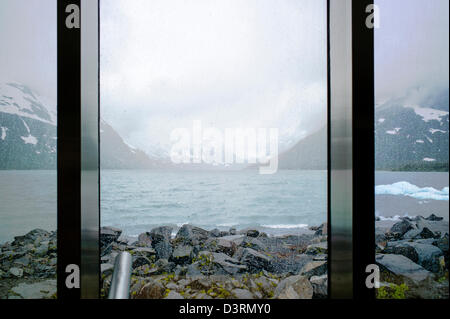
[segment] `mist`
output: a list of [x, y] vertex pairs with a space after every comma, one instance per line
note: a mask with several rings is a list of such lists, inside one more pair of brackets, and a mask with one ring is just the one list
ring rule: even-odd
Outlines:
[[170, 144], [170, 132], [176, 128], [191, 128], [194, 120], [200, 120], [204, 125], [220, 129], [240, 127], [263, 128], [280, 128], [280, 149], [287, 148], [302, 138], [326, 125], [326, 1], [308, 0], [287, 0], [274, 2], [270, 0], [192, 1], [177, 1], [111, 0], [101, 8], [101, 116], [115, 128], [127, 142], [151, 154], [156, 148], [168, 151]]
[[33, 90], [52, 101], [55, 101], [53, 108], [56, 104], [57, 78], [57, 42], [56, 19], [57, 7], [56, 0], [0, 0], [0, 41], [1, 45], [0, 56], [0, 82], [18, 82], [28, 86]]

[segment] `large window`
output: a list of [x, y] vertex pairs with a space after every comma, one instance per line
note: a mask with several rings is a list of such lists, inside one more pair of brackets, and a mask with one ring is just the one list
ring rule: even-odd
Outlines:
[[449, 129], [449, 84], [448, 80], [449, 46], [449, 29], [448, 0], [426, 1], [378, 0], [380, 25], [375, 31], [375, 61], [376, 105], [375, 114], [376, 178], [376, 261], [381, 267], [381, 286], [377, 294], [378, 298], [448, 298], [449, 177], [448, 173]]
[[56, 296], [56, 200], [57, 196], [56, 183], [56, 41], [56, 0], [2, 0], [0, 4], [0, 65], [0, 299], [52, 298]]
[[111, 279], [111, 269], [118, 252], [125, 250], [133, 254], [131, 298], [325, 298], [327, 292], [327, 2], [314, 0], [290, 1], [125, 1], [115, 0], [100, 8], [100, 66], [101, 122], [100, 126], [101, 174], [101, 233], [102, 295], [107, 295]]

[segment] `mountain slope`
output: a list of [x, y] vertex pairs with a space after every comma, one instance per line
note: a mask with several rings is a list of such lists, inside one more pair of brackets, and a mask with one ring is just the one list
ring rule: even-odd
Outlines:
[[323, 128], [296, 143], [292, 148], [279, 155], [279, 161], [278, 165], [279, 169], [327, 169], [327, 128], [323, 126]]
[[407, 107], [399, 105], [389, 105], [389, 106], [377, 108], [375, 115], [375, 140], [376, 168], [390, 170], [403, 169], [407, 167], [420, 169], [422, 167], [431, 167], [435, 164], [442, 163], [448, 163], [449, 135], [449, 117], [448, 108], [436, 107]]
[[[26, 86], [15, 83], [0, 84], [0, 169], [56, 169], [57, 148], [56, 108], [51, 106], [51, 102], [48, 102]], [[163, 166], [160, 162], [149, 158], [145, 153], [126, 144], [116, 131], [102, 120], [100, 124], [101, 136], [101, 162], [102, 168], [120, 169], [125, 168], [151, 168]]]

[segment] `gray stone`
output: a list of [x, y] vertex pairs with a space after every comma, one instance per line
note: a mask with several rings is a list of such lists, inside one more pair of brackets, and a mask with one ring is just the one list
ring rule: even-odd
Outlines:
[[138, 244], [144, 246], [151, 246], [152, 244], [152, 242], [151, 237], [149, 232], [147, 232], [139, 234], [138, 239]]
[[180, 264], [182, 265], [187, 263], [191, 261], [193, 256], [193, 247], [189, 245], [180, 245], [176, 247], [175, 248], [172, 254], [171, 260], [173, 260], [176, 264]]
[[251, 292], [247, 290], [243, 289], [235, 288], [237, 289], [234, 289], [230, 292], [238, 299], [254, 299], [254, 298]]
[[101, 273], [103, 278], [108, 276], [112, 274], [114, 270], [114, 266], [113, 264], [105, 263], [106, 264], [101, 264]]
[[327, 282], [328, 284], [328, 279], [327, 274], [323, 274], [325, 275], [318, 276], [314, 276], [310, 278], [310, 282], [313, 288], [313, 298], [318, 299], [323, 299], [327, 298], [328, 293]]
[[167, 241], [161, 240], [163, 241], [156, 242], [158, 243], [153, 242], [156, 253], [157, 258], [162, 259], [168, 259], [171, 257], [173, 249], [171, 244]]
[[387, 271], [391, 273], [396, 276], [402, 277], [413, 282], [415, 285], [423, 281], [428, 280], [432, 278], [432, 274], [421, 266], [415, 263], [406, 257], [402, 255], [388, 254], [376, 254], [376, 263], [380, 266], [381, 270]]
[[259, 231], [254, 229], [251, 229], [246, 231], [246, 236], [250, 237], [254, 237], [254, 238], [258, 237], [260, 233]]
[[17, 268], [18, 267], [13, 267], [9, 269], [9, 273], [13, 276], [19, 278], [23, 276], [23, 269]]
[[167, 299], [184, 299], [184, 297], [182, 295], [175, 291], [170, 291], [166, 297], [164, 298]]
[[247, 265], [248, 271], [255, 273], [262, 271], [264, 269], [270, 271], [273, 269], [271, 264], [272, 258], [261, 253], [251, 248], [243, 248], [235, 254], [239, 257], [239, 261], [243, 264]]
[[56, 293], [57, 286], [56, 284], [56, 280], [47, 280], [30, 284], [26, 283], [21, 283], [17, 286], [11, 289], [14, 294], [18, 295], [24, 299], [49, 299], [54, 297]]
[[215, 252], [220, 252], [232, 256], [236, 250], [236, 244], [233, 242], [229, 240], [222, 238], [213, 238], [211, 239], [210, 239], [206, 242], [205, 247], [209, 250]]
[[416, 228], [412, 222], [406, 219], [404, 219], [396, 223], [391, 227], [390, 232], [390, 233], [397, 234], [400, 236], [402, 236], [407, 232], [412, 229]]
[[210, 235], [213, 237], [220, 237], [221, 235], [221, 231], [218, 229], [216, 228], [210, 231]]
[[326, 254], [327, 254], [328, 250], [327, 249], [327, 241], [322, 241], [324, 242], [315, 243], [307, 246], [306, 252], [305, 253], [309, 255]]
[[327, 271], [327, 262], [325, 261], [313, 261], [309, 262], [301, 269], [300, 274], [308, 278], [309, 278], [313, 276], [320, 276], [326, 273]]
[[150, 231], [149, 235], [153, 246], [158, 243], [163, 242], [167, 242], [171, 239], [172, 227], [168, 226], [162, 226], [154, 228]]
[[101, 227], [100, 232], [100, 244], [102, 249], [106, 248], [108, 246], [119, 238], [122, 232], [120, 229], [112, 227]]
[[443, 220], [443, 217], [439, 217], [434, 214], [431, 214], [429, 217], [425, 218], [426, 220], [431, 221], [439, 221]]
[[284, 279], [279, 283], [275, 290], [274, 294], [274, 298], [279, 299], [312, 299], [314, 291], [312, 285], [306, 277], [299, 275], [291, 276]]
[[209, 232], [205, 230], [198, 227], [187, 224], [184, 224], [179, 230], [176, 236], [176, 240], [180, 241], [194, 245], [197, 245], [207, 240], [209, 236]]

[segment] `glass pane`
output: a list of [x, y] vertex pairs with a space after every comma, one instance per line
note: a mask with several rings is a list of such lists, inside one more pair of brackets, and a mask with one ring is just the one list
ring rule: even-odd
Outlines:
[[101, 202], [102, 296], [108, 294], [115, 257], [121, 250], [131, 251], [133, 256], [131, 298], [325, 298], [327, 294], [327, 46], [326, 1], [308, 0], [296, 1], [126, 1], [114, 0], [101, 7], [101, 131]]
[[56, 161], [56, 39], [56, 0], [2, 0], [0, 4], [0, 42], [2, 46], [0, 53], [0, 291], [0, 299], [56, 298], [56, 220], [57, 216]]
[[448, 156], [449, 144], [449, 72], [449, 29], [448, 0], [429, 1], [423, 0], [376, 0], [380, 14], [380, 27], [375, 30], [375, 67], [376, 89], [375, 127], [376, 167], [376, 260], [381, 269], [381, 287], [377, 293], [377, 298], [448, 298], [448, 272], [449, 194]]

